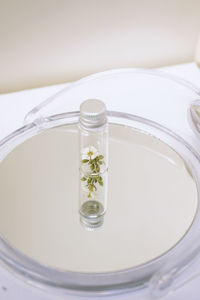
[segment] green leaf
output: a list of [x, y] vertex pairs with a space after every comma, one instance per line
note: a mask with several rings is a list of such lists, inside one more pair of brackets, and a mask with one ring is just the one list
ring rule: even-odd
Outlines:
[[93, 186], [91, 185], [89, 185], [88, 188], [90, 192], [93, 192]]
[[82, 181], [86, 181], [87, 179], [84, 177], [81, 178]]
[[103, 186], [103, 181], [99, 181], [99, 185]]
[[91, 170], [93, 171], [95, 168], [96, 167], [92, 164], [90, 167]]
[[102, 161], [99, 161], [99, 164], [102, 165]]
[[105, 157], [103, 155], [99, 155], [99, 159], [101, 160]]
[[96, 169], [97, 170], [95, 171], [100, 172], [100, 168], [97, 164]]
[[88, 159], [84, 159], [83, 158], [82, 163], [86, 163], [90, 161]]

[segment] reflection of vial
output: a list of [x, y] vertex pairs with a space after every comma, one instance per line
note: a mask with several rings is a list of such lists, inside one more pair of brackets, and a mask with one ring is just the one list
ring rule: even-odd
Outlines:
[[79, 133], [80, 164], [79, 206], [80, 218], [82, 224], [89, 229], [95, 229], [103, 224], [103, 218], [106, 210], [107, 198], [107, 183], [108, 161], [108, 128], [105, 104], [99, 100], [86, 100], [80, 105]]

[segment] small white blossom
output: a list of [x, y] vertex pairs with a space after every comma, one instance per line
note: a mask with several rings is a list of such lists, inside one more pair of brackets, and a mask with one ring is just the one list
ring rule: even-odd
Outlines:
[[82, 159], [92, 159], [96, 158], [99, 154], [98, 150], [93, 146], [89, 146], [89, 147], [84, 148], [82, 152]]

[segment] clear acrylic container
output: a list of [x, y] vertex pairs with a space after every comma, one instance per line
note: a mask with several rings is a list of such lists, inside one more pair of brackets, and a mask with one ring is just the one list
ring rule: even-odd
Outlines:
[[[199, 139], [192, 131], [188, 122], [187, 114], [190, 106], [200, 95], [200, 89], [178, 78], [169, 76], [160, 72], [135, 69], [125, 69], [110, 71], [93, 75], [71, 84], [56, 95], [48, 99], [31, 111], [25, 118], [25, 125], [5, 138], [0, 143], [0, 157], [3, 163], [7, 158], [8, 154], [15, 150], [17, 146], [25, 145], [30, 139], [53, 129], [59, 130], [62, 126], [72, 126], [71, 132], [76, 132], [75, 126], [77, 126], [80, 115], [78, 109], [83, 100], [94, 98], [104, 100], [108, 109], [107, 116], [110, 127], [115, 126], [122, 126], [128, 130], [133, 129], [139, 134], [143, 134], [157, 145], [161, 142], [173, 151], [173, 155], [178, 155], [184, 163], [196, 187], [198, 204], [192, 222], [184, 234], [171, 248], [157, 256], [141, 264], [134, 266], [130, 265], [114, 270], [104, 269], [107, 271], [90, 271], [86, 270], [76, 271], [48, 266], [23, 253], [11, 244], [5, 238], [1, 237], [0, 242], [0, 258], [4, 265], [13, 273], [28, 283], [45, 290], [56, 297], [63, 296], [70, 299], [74, 295], [76, 299], [89, 296], [96, 297], [100, 296], [105, 298], [122, 294], [122, 298], [130, 296], [130, 299], [144, 299], [149, 296], [153, 299], [159, 298], [169, 292], [177, 289], [188, 282], [191, 277], [197, 276], [194, 266], [199, 264], [200, 253], [199, 232], [200, 219], [199, 202], [200, 163], [199, 148]], [[127, 233], [131, 226], [131, 217], [127, 223]], [[123, 249], [123, 256], [127, 257], [127, 249]], [[80, 249], [84, 242], [80, 235]], [[102, 248], [107, 245], [105, 239]], [[37, 177], [43, 176], [38, 172]], [[123, 142], [126, 143], [126, 135]]]

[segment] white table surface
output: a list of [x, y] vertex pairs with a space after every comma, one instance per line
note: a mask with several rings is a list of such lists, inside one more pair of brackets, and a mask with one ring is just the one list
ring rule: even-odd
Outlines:
[[[35, 106], [46, 99], [46, 98], [60, 90], [68, 84], [66, 83], [57, 85], [39, 88], [12, 93], [0, 95], [0, 140], [13, 131], [23, 125], [24, 116]], [[0, 269], [0, 299], [4, 300], [28, 299], [32, 300], [41, 299], [43, 300], [52, 299], [52, 297], [47, 295], [40, 295], [39, 291], [23, 283], [20, 283], [18, 279], [10, 279], [13, 277], [7, 272]], [[200, 87], [200, 71], [194, 63], [187, 63], [187, 64], [172, 66], [159, 69], [165, 72], [184, 78]], [[200, 276], [191, 281], [191, 282], [176, 292], [163, 298], [166, 300], [200, 300]], [[116, 296], [115, 299], [132, 299], [131, 295], [125, 296]], [[78, 299], [75, 297], [69, 297], [72, 299]], [[138, 300], [143, 299], [138, 296]]]

